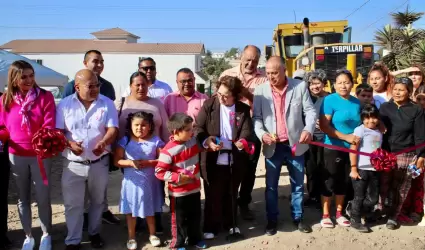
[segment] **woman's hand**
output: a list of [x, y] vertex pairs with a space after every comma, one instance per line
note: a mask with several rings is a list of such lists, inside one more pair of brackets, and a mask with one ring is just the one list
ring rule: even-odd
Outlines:
[[238, 141], [234, 143], [236, 147], [240, 150], [242, 150], [244, 147], [243, 143], [239, 140], [240, 141]]
[[134, 160], [132, 161], [131, 162], [131, 167], [132, 167], [137, 170], [141, 169], [142, 167], [142, 161], [140, 160]]
[[214, 151], [219, 151], [223, 147], [223, 143], [221, 142], [218, 144], [216, 144], [216, 137], [214, 136], [209, 136], [206, 141], [205, 144], [207, 147]]
[[350, 177], [354, 180], [361, 179], [361, 178], [357, 170], [357, 167], [352, 167], [350, 174]]
[[421, 172], [424, 172], [424, 167], [425, 159], [424, 157], [420, 157], [417, 159], [416, 166], [417, 168], [421, 170]]
[[344, 140], [349, 143], [353, 145], [358, 145], [360, 142], [360, 137], [356, 136], [353, 134], [348, 134], [350, 135], [345, 135], [345, 136]]
[[84, 142], [80, 142], [70, 141], [68, 142], [70, 150], [77, 156], [81, 155], [83, 152], [82, 143]]

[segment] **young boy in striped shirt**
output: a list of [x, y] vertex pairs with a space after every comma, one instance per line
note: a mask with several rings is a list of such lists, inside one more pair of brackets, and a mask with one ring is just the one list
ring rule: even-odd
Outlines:
[[[171, 215], [171, 224], [172, 240], [170, 244], [170, 248], [183, 250], [187, 233], [188, 241], [189, 245], [193, 245], [198, 248], [203, 249], [208, 248], [202, 237], [201, 224], [201, 197], [200, 192], [201, 188], [200, 177], [199, 154], [203, 148], [198, 144], [196, 139], [193, 135], [193, 119], [189, 116], [183, 113], [176, 113], [172, 115], [167, 123], [167, 127], [171, 134], [170, 140], [161, 151], [159, 156], [158, 163], [155, 169], [155, 174], [158, 179], [168, 182], [168, 187], [170, 199]], [[209, 138], [206, 140], [213, 140]]]

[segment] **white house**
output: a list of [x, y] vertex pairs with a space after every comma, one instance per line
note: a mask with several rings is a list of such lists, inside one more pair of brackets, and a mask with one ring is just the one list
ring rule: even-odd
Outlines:
[[162, 81], [167, 82], [175, 91], [177, 88], [175, 80], [176, 72], [181, 68], [185, 67], [189, 68], [196, 73], [196, 83], [198, 89], [203, 89], [206, 79], [200, 72], [202, 66], [201, 57], [204, 52], [204, 45], [200, 43], [137, 43], [139, 37], [124, 30], [119, 28], [113, 28], [91, 33], [96, 38], [92, 39], [64, 39], [46, 40], [42, 39], [32, 40], [13, 40], [0, 46], [1, 49], [22, 55], [69, 77], [69, 79], [73, 79], [76, 72], [84, 67], [83, 60], [85, 52], [89, 50], [94, 49], [101, 51], [105, 62], [105, 68], [101, 76], [113, 83], [118, 97], [129, 84], [129, 78], [132, 73], [138, 70], [138, 63], [140, 58], [145, 57], [151, 57], [156, 61], [157, 69], [157, 78]]

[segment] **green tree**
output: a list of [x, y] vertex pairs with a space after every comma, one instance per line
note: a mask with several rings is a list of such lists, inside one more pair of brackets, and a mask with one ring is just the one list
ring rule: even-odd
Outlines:
[[202, 61], [203, 66], [202, 71], [204, 74], [208, 76], [210, 84], [208, 93], [210, 94], [213, 92], [212, 87], [212, 86], [218, 79], [222, 72], [230, 68], [231, 68], [231, 66], [227, 60], [226, 58], [213, 58], [212, 55], [211, 51], [207, 50], [207, 51]]
[[419, 63], [425, 66], [425, 30], [421, 29], [417, 29], [413, 27], [413, 23], [421, 19], [424, 14], [423, 12], [414, 12], [407, 9], [403, 12], [391, 13], [395, 25], [387, 25], [382, 29], [376, 30], [374, 39], [376, 44], [382, 48], [381, 52], [386, 51], [388, 52], [385, 56], [381, 55], [382, 61], [388, 66], [390, 70], [398, 70], [409, 67], [412, 63]]
[[225, 55], [225, 58], [233, 59], [237, 59], [236, 58], [239, 54], [240, 51], [239, 48], [232, 47], [230, 50], [226, 51], [224, 57]]

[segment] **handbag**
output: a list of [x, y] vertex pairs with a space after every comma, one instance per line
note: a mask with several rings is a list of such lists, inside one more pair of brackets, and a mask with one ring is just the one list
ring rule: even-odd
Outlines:
[[[111, 153], [109, 159], [109, 172], [111, 172], [119, 170], [120, 168], [114, 165], [114, 160], [113, 153]], [[123, 106], [125, 101], [125, 97], [122, 97], [121, 100], [120, 109], [119, 107], [118, 115], [118, 119], [120, 118], [122, 111]]]

